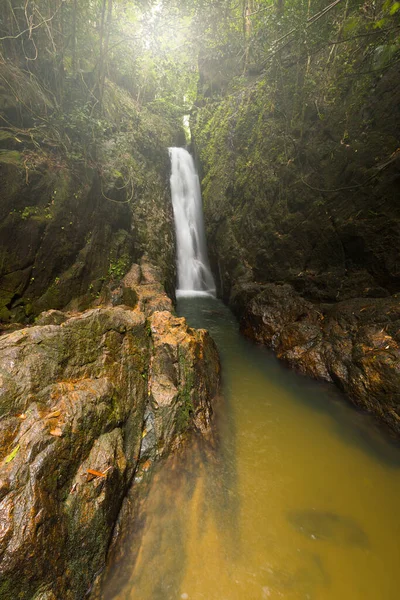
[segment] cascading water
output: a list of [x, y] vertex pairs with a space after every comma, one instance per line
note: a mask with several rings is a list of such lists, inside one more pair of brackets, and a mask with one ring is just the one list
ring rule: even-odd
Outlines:
[[199, 181], [191, 155], [184, 148], [168, 148], [171, 161], [171, 176], [170, 180], [177, 244], [177, 255], [178, 283], [177, 296], [188, 296], [200, 294], [215, 295], [215, 284], [208, 261], [204, 229], [201, 193]]

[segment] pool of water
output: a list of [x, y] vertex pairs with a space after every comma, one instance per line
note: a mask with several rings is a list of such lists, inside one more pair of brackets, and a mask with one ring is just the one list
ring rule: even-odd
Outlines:
[[105, 600], [279, 600], [398, 600], [400, 559], [400, 449], [383, 434], [368, 417], [356, 411], [330, 387], [313, 382], [289, 371], [268, 352], [239, 335], [237, 323], [228, 309], [216, 299], [200, 298], [179, 298], [178, 313], [186, 317], [191, 326], [208, 328], [219, 347], [223, 369], [223, 396], [217, 407], [216, 440], [208, 444], [196, 439], [184, 455], [171, 457], [153, 478], [142, 522], [124, 552], [124, 577], [111, 569], [104, 591]]

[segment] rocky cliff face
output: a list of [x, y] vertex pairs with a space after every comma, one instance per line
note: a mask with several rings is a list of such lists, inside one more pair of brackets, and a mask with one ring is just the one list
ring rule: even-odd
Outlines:
[[[399, 207], [400, 179], [399, 125], [400, 85], [396, 64], [355, 80], [344, 76], [336, 88], [336, 101], [330, 104], [316, 89], [304, 104], [301, 120], [288, 119], [296, 100], [287, 96], [289, 84], [280, 88], [280, 78], [294, 82], [295, 68], [288, 57], [282, 64], [276, 87], [265, 76], [241, 85], [220, 99], [201, 100], [192, 122], [196, 153], [202, 172], [202, 185], [211, 262], [219, 283], [220, 295], [235, 309], [245, 333], [274, 348], [280, 357], [307, 374], [337, 383], [355, 403], [371, 411], [400, 433], [399, 363], [400, 217]], [[309, 77], [325, 86], [327, 78], [311, 66]]]
[[26, 72], [4, 61], [0, 66], [0, 108], [6, 124], [0, 133], [0, 186], [2, 190], [0, 209], [0, 322], [6, 324], [14, 321], [31, 322], [41, 311], [69, 307], [83, 309], [90, 307], [101, 293], [104, 283], [124, 275], [132, 261], [137, 261], [145, 252], [162, 270], [162, 281], [169, 293], [173, 295], [175, 280], [175, 254], [172, 212], [169, 190], [169, 162], [167, 147], [174, 144], [177, 133], [167, 121], [138, 106], [127, 92], [108, 81], [105, 92], [103, 117], [94, 116], [79, 101], [79, 89], [73, 89], [68, 112], [59, 113], [45, 93]]
[[131, 485], [140, 487], [138, 472], [149, 470], [153, 462], [179, 444], [191, 428], [203, 433], [209, 429], [212, 399], [217, 393], [219, 381], [219, 363], [216, 348], [206, 331], [189, 329], [184, 319], [173, 316], [171, 303], [159, 282], [161, 271], [146, 261], [133, 265], [120, 287], [111, 290], [109, 304], [80, 313], [47, 312], [41, 315], [37, 325], [0, 336], [0, 595], [2, 599], [79, 600], [87, 594], [96, 575], [103, 567], [113, 531], [124, 498]]

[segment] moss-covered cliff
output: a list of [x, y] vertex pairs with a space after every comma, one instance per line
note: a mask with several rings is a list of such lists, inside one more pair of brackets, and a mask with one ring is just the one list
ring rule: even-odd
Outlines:
[[169, 166], [167, 147], [175, 143], [181, 132], [166, 120], [139, 106], [128, 93], [110, 81], [105, 84], [102, 118], [96, 116], [90, 106], [80, 106], [81, 83], [71, 83], [68, 109], [61, 113], [52, 105], [51, 94], [47, 94], [27, 72], [4, 62], [0, 67], [0, 103], [6, 124], [0, 132], [0, 182], [1, 188], [0, 221], [0, 319], [3, 323], [32, 320], [40, 311], [69, 306], [81, 309], [92, 305], [100, 295], [104, 282], [122, 277], [132, 260], [136, 260], [145, 253], [162, 268], [163, 282], [171, 295], [174, 289], [174, 243], [168, 178]]
[[[398, 144], [400, 137], [400, 79], [398, 73], [398, 38], [383, 47], [381, 40], [360, 29], [332, 63], [329, 43], [320, 53], [303, 52], [296, 59], [290, 47], [284, 50], [263, 74], [233, 79], [228, 90], [209, 91], [207, 68], [203, 70], [198, 104], [192, 119], [194, 146], [202, 173], [202, 184], [210, 257], [222, 297], [231, 305], [241, 319], [243, 331], [274, 348], [280, 356], [305, 373], [336, 383], [358, 404], [377, 414], [395, 430], [400, 432], [400, 374], [399, 367], [400, 215], [398, 199], [400, 192], [400, 155]], [[390, 45], [392, 54], [385, 52]]]
[[333, 106], [327, 107], [323, 120], [311, 106], [302, 130], [289, 128], [286, 114], [273, 105], [272, 93], [264, 79], [224, 98], [221, 103], [209, 102], [198, 111], [193, 131], [198, 157], [203, 173], [202, 181], [211, 255], [224, 298], [228, 299], [234, 280], [248, 275], [258, 281], [287, 281], [308, 298], [317, 301], [335, 301], [357, 296], [386, 296], [400, 288], [400, 265], [397, 254], [400, 244], [398, 195], [400, 154], [398, 150], [400, 83], [396, 67], [392, 67], [361, 95], [351, 90]]

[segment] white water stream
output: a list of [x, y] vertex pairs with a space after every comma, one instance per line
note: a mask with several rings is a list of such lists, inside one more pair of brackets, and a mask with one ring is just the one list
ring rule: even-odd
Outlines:
[[178, 281], [177, 296], [208, 295], [215, 295], [215, 284], [208, 261], [204, 229], [201, 193], [199, 181], [191, 155], [183, 148], [171, 147], [169, 151], [171, 162], [171, 175], [170, 182], [176, 232]]

